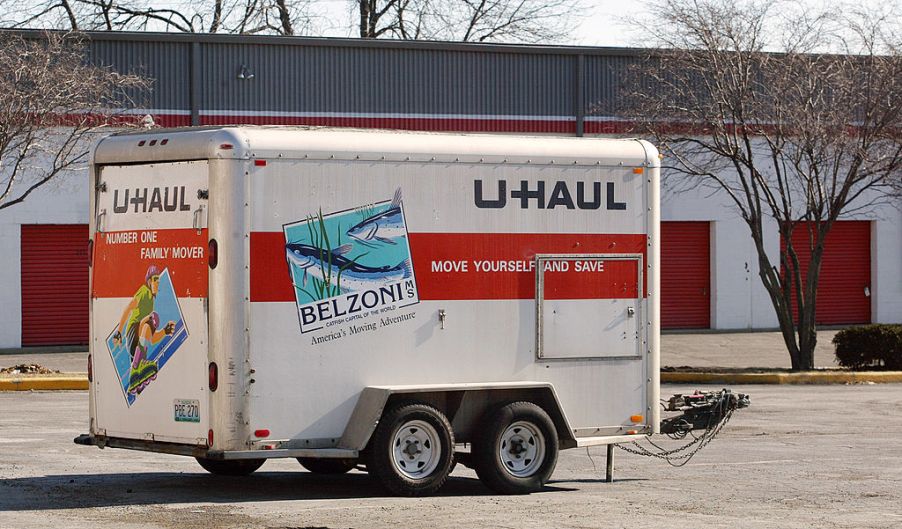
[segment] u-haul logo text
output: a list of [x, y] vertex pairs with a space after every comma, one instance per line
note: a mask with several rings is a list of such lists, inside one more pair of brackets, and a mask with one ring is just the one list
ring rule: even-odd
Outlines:
[[602, 182], [575, 182], [575, 189], [565, 181], [557, 181], [553, 183], [542, 181], [532, 182], [521, 180], [518, 187], [509, 186], [506, 180], [496, 181], [497, 190], [485, 190], [483, 180], [474, 180], [474, 200], [476, 207], [492, 209], [505, 208], [508, 203], [508, 197], [523, 210], [533, 207], [539, 209], [552, 209], [562, 207], [568, 209], [596, 210], [601, 208], [603, 203], [607, 210], [626, 210], [627, 204], [616, 199], [616, 186], [614, 182], [606, 182], [604, 198], [602, 192]]
[[131, 208], [133, 213], [148, 213], [156, 211], [161, 212], [190, 211], [191, 207], [186, 201], [186, 195], [185, 186], [173, 186], [169, 187], [147, 187], [122, 190], [122, 197], [120, 203], [120, 189], [113, 189], [113, 211], [118, 214], [128, 213]]

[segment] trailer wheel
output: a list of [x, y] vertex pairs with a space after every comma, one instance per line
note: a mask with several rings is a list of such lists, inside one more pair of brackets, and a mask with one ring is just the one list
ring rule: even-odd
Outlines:
[[357, 459], [309, 458], [297, 458], [298, 462], [306, 469], [311, 472], [316, 474], [335, 475], [346, 473], [357, 467]]
[[245, 476], [251, 474], [262, 466], [266, 460], [262, 459], [221, 460], [216, 460], [198, 457], [195, 459], [203, 468], [214, 475], [237, 476]]
[[540, 490], [549, 479], [556, 465], [558, 450], [557, 432], [551, 419], [542, 408], [531, 402], [515, 402], [499, 408], [487, 414], [473, 440], [472, 459], [477, 474], [482, 482], [492, 490], [504, 494], [524, 494]]
[[453, 463], [453, 435], [449, 421], [439, 410], [424, 404], [408, 404], [393, 408], [385, 412], [372, 436], [368, 449], [367, 471], [393, 493], [404, 496], [420, 496], [433, 494], [445, 483]]

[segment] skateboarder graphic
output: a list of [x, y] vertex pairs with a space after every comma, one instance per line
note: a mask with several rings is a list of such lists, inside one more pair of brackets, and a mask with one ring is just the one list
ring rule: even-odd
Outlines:
[[173, 333], [176, 324], [170, 320], [163, 329], [158, 329], [160, 321], [158, 312], [152, 312], [139, 322], [138, 341], [133, 351], [128, 393], [140, 394], [151, 381], [155, 380], [159, 369], [156, 361], [147, 360], [152, 346], [158, 343], [165, 337]]
[[[159, 324], [159, 317], [154, 311], [155, 300], [158, 293], [161, 273], [156, 265], [150, 265], [146, 273], [144, 284], [140, 286], [123, 312], [116, 330], [113, 336], [113, 342], [117, 347], [121, 345], [125, 336], [126, 350], [131, 358], [131, 369], [128, 387], [128, 393], [135, 393], [139, 386], [142, 390], [156, 374], [158, 367], [155, 362], [148, 362], [147, 355], [149, 346], [157, 342], [167, 334], [171, 334], [175, 324], [171, 321], [166, 325], [163, 331], [157, 331]], [[147, 338], [142, 345], [142, 331]], [[151, 319], [152, 314], [157, 316], [154, 323]], [[158, 336], [156, 340], [152, 340], [154, 336]]]

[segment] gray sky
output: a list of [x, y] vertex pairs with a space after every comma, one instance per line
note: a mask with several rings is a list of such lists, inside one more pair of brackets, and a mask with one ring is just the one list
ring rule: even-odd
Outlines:
[[585, 17], [574, 33], [574, 45], [601, 46], [613, 46], [622, 47], [630, 45], [635, 39], [623, 18], [636, 14], [642, 9], [642, 2], [631, 0], [594, 0], [592, 11]]
[[[591, 46], [615, 46], [619, 47], [640, 46], [643, 39], [643, 28], [631, 28], [625, 19], [645, 12], [647, 4], [641, 0], [586, 0], [593, 6], [591, 13], [587, 13], [574, 32], [572, 44]], [[860, 7], [872, 11], [893, 9], [897, 12], [902, 9], [902, 0], [784, 0], [776, 7], [788, 10], [813, 8], [841, 9], [842, 6]]]

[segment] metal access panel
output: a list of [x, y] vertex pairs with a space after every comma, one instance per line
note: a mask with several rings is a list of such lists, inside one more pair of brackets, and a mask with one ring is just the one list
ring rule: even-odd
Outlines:
[[544, 359], [633, 358], [641, 356], [641, 327], [643, 308], [643, 260], [641, 254], [536, 255], [537, 358]]

